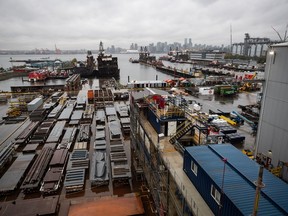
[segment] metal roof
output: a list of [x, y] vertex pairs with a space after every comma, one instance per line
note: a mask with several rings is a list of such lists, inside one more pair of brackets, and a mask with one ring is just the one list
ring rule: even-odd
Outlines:
[[105, 107], [106, 116], [107, 114], [108, 116], [111, 115], [116, 115], [117, 114], [116, 111], [115, 107]]
[[280, 43], [271, 45], [271, 47], [281, 47], [288, 46], [288, 42], [282, 42], [284, 43]]
[[[214, 182], [220, 188], [222, 188], [224, 165], [223, 158], [227, 159], [224, 176], [224, 184], [223, 189], [226, 196], [235, 204], [244, 215], [250, 215], [253, 209], [256, 185], [255, 187], [254, 183], [257, 179], [260, 165], [250, 159], [233, 146], [230, 144], [212, 144], [214, 145], [189, 147], [185, 149]], [[266, 186], [261, 190], [261, 194], [259, 202], [259, 209], [258, 211], [259, 215], [279, 215], [288, 214], [288, 207], [287, 203], [288, 191], [288, 185], [284, 182], [266, 170], [264, 168], [263, 177], [263, 182]]]

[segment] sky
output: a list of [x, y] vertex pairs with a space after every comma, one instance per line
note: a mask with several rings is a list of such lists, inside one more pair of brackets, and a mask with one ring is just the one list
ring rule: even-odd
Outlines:
[[184, 38], [191, 38], [193, 44], [224, 45], [230, 45], [230, 30], [232, 26], [232, 43], [244, 42], [244, 33], [249, 33], [251, 37], [267, 37], [275, 40], [279, 39], [273, 28], [283, 37], [288, 23], [288, 0], [282, 0], [155, 0], [48, 0], [0, 0], [0, 50], [31, 50], [37, 48], [54, 49], [55, 45], [61, 50], [74, 49], [98, 49], [99, 42], [103, 40], [104, 48], [112, 45], [128, 49], [131, 43], [137, 43], [140, 47], [151, 43], [164, 42], [170, 43], [177, 42], [184, 43]]

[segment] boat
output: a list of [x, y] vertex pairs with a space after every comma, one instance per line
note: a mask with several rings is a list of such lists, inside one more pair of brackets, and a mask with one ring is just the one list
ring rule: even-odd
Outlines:
[[57, 79], [55, 78], [60, 79], [65, 79], [69, 77], [69, 71], [65, 70], [55, 70], [49, 73], [49, 78], [52, 79], [54, 78]]
[[112, 57], [112, 55], [108, 55], [104, 54], [104, 50], [102, 41], [100, 41], [99, 49], [99, 53], [97, 59], [98, 66], [98, 70], [96, 72], [96, 77], [99, 78], [110, 78], [114, 77], [117, 80], [121, 79], [120, 78], [120, 70], [118, 67], [118, 58], [116, 57]]
[[135, 59], [131, 58], [130, 57], [129, 62], [134, 63], [139, 63], [139, 59]]
[[72, 68], [72, 73], [75, 74], [81, 74], [79, 75], [83, 78], [86, 78], [95, 76], [95, 71], [96, 73], [95, 66], [95, 60], [93, 56], [91, 51], [87, 51], [87, 58], [86, 62], [77, 62], [75, 66], [75, 67]]
[[28, 79], [30, 82], [43, 81], [47, 79], [49, 75], [49, 71], [44, 69], [43, 70], [39, 70], [31, 72], [28, 75]]
[[14, 66], [13, 68], [12, 66], [12, 70], [13, 72], [22, 73], [26, 73], [38, 70], [39, 68], [30, 67], [24, 66]]

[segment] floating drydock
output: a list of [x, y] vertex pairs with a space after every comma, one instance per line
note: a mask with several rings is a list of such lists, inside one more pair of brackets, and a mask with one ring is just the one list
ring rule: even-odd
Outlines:
[[195, 77], [193, 72], [191, 71], [185, 71], [170, 67], [167, 67], [163, 65], [157, 65], [155, 66], [157, 70], [169, 75], [176, 77], [191, 78]]

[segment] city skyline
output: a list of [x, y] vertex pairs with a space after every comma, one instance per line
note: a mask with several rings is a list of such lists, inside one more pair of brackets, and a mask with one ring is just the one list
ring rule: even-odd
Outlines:
[[[191, 38], [184, 38], [184, 43], [178, 42], [174, 42], [170, 44], [166, 42], [161, 42], [159, 41], [154, 43], [154, 42], [148, 44], [142, 45], [137, 44], [132, 42], [128, 48], [119, 47], [112, 44], [110, 47], [104, 47], [105, 52], [110, 53], [123, 53], [128, 52], [132, 50], [137, 50], [140, 52], [141, 48], [146, 47], [150, 53], [167, 53], [172, 50], [173, 51], [177, 50], [182, 51], [190, 50], [190, 51], [213, 50], [226, 51], [230, 51], [230, 45], [226, 46], [223, 45], [219, 46], [203, 44], [193, 44]], [[98, 49], [71, 49], [61, 50], [55, 45], [54, 49], [44, 48], [36, 48], [29, 50], [0, 50], [0, 54], [66, 54], [81, 53], [85, 53], [89, 50], [94, 52], [98, 52]]]
[[232, 25], [232, 36], [233, 42], [243, 42], [244, 34], [248, 33], [253, 37], [267, 37], [273, 40], [279, 39], [277, 33], [272, 29], [274, 28], [282, 35], [285, 31], [288, 18], [286, 10], [288, 4], [287, 0], [279, 0], [276, 4], [270, 0], [239, 1], [221, 0], [183, 0], [177, 3], [161, 0], [133, 1], [125, 0], [121, 1], [109, 0], [104, 2], [100, 1], [88, 0], [84, 2], [72, 1], [39, 1], [31, 0], [25, 1], [13, 0], [0, 2], [1, 21], [0, 44], [0, 49], [19, 50], [30, 50], [38, 47], [51, 48], [56, 44], [58, 48], [63, 50], [72, 49], [98, 49], [99, 41], [103, 41], [105, 47], [116, 46], [128, 49], [132, 40], [139, 45], [151, 43], [155, 41], [165, 41], [169, 44], [175, 41], [183, 42], [183, 38], [192, 38], [192, 43], [222, 46], [222, 43], [226, 46], [230, 44], [230, 29]]

